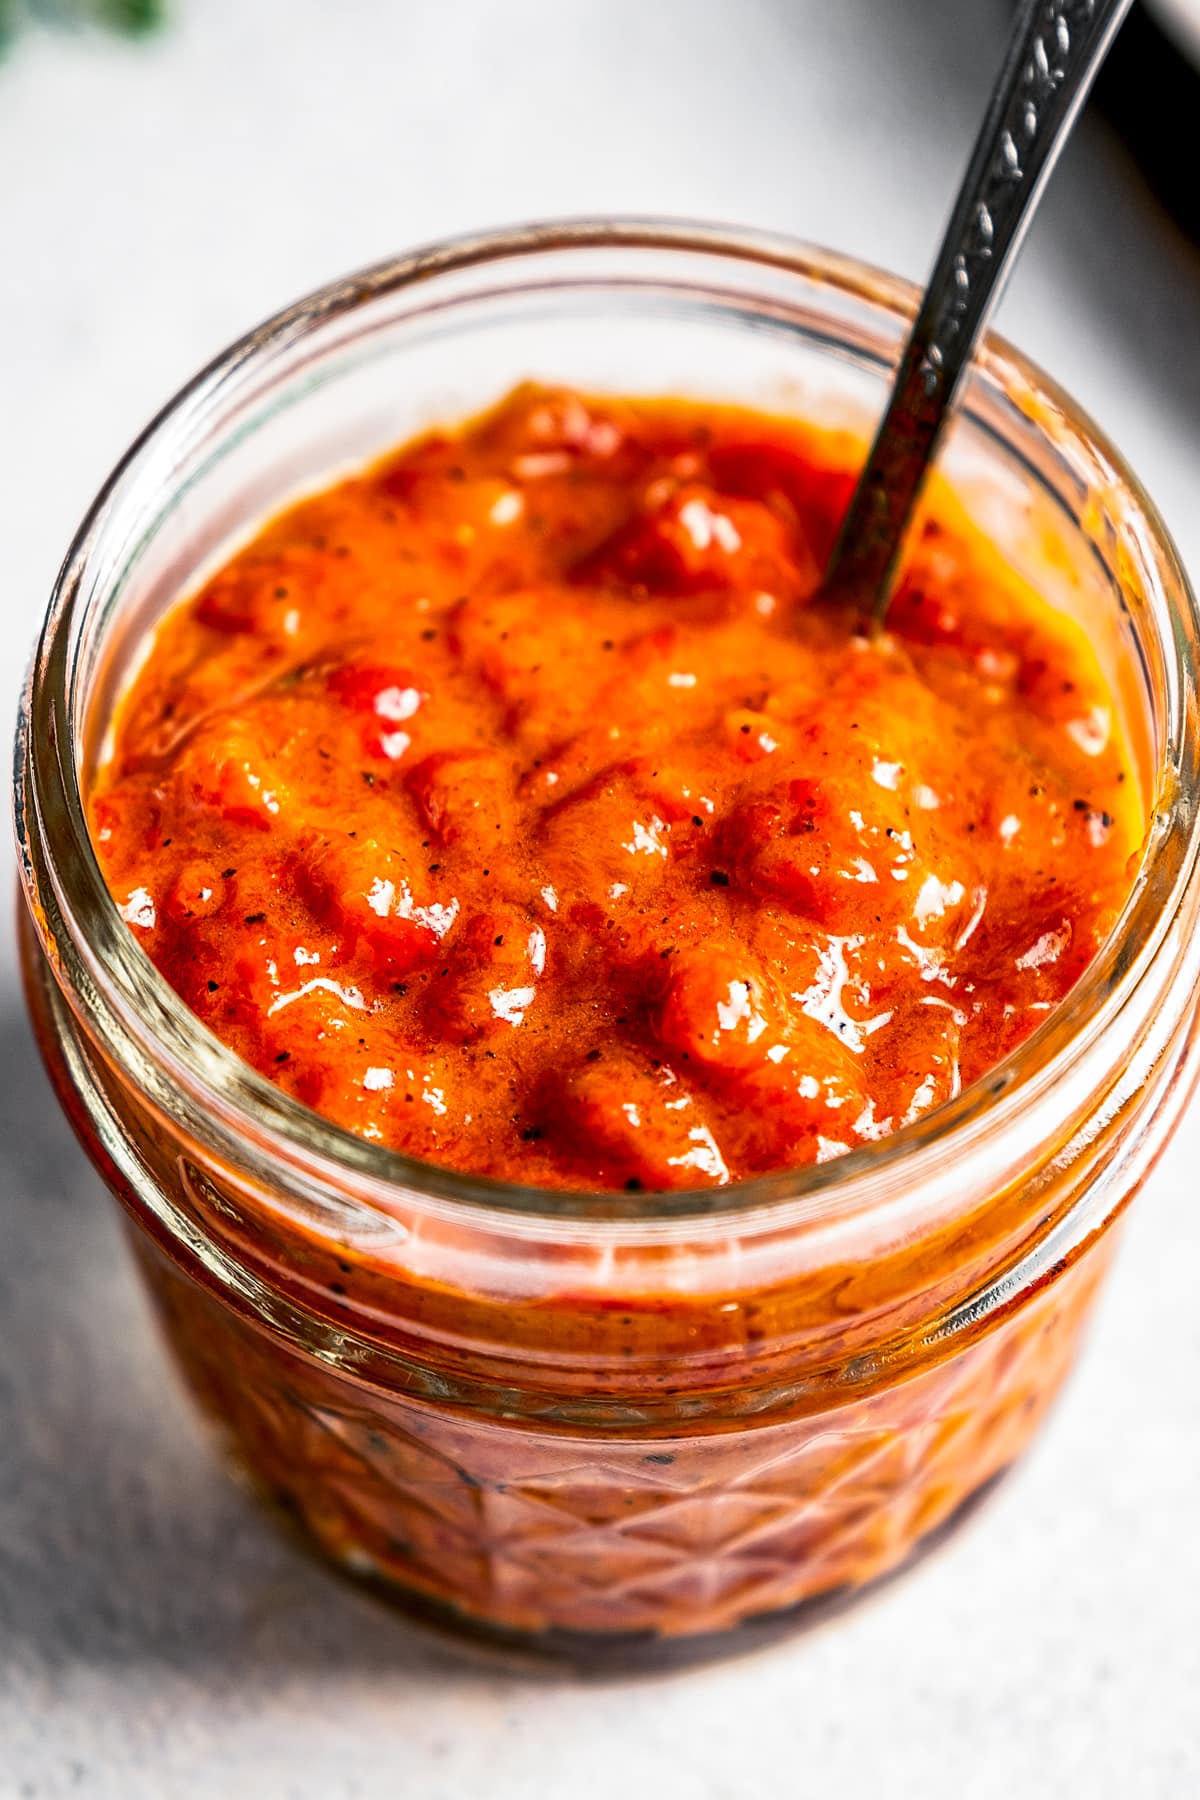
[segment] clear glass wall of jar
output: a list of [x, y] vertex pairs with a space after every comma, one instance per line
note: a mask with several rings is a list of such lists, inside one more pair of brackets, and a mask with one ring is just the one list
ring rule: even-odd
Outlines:
[[417, 1164], [338, 1131], [236, 1061], [180, 1005], [118, 919], [89, 844], [81, 799], [130, 661], [160, 612], [256, 522], [296, 493], [431, 423], [469, 415], [523, 377], [624, 392], [679, 393], [790, 411], [861, 438], [876, 411], [914, 299], [907, 286], [852, 263], [772, 239], [637, 222], [542, 227], [450, 244], [355, 276], [278, 315], [198, 377], [134, 446], [85, 521], [56, 589], [25, 697], [16, 766], [26, 984], [44, 1055], [77, 1131], [128, 1215], [137, 1254], [176, 1360], [221, 1439], [263, 1492], [328, 1555], [419, 1611], [508, 1641], [621, 1662], [737, 1644], [830, 1605], [903, 1564], [953, 1522], [1023, 1450], [1069, 1367], [1120, 1216], [1171, 1131], [1195, 1075], [1198, 978], [1196, 606], [1155, 512], [1113, 450], [1048, 380], [995, 340], [979, 363], [945, 454], [946, 480], [1017, 570], [1088, 626], [1126, 715], [1146, 803], [1147, 839], [1127, 909], [1109, 944], [1065, 1005], [993, 1076], [915, 1125], [836, 1162], [701, 1194], [591, 1196], [509, 1188]]

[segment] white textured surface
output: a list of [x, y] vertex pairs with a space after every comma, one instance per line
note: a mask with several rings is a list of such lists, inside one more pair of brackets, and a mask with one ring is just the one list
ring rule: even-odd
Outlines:
[[[74, 1148], [34, 1065], [5, 941], [0, 969], [0, 1796], [402, 1797], [406, 1800], [596, 1800], [615, 1791], [681, 1800], [950, 1800], [1184, 1800], [1200, 1791], [1200, 1196], [1196, 1113], [1137, 1209], [1085, 1361], [1043, 1442], [978, 1523], [933, 1562], [835, 1626], [743, 1663], [641, 1684], [537, 1683], [457, 1663], [284, 1545], [216, 1468], [160, 1362], [112, 1214]], [[112, 459], [159, 401], [230, 336], [310, 284], [393, 249], [458, 228], [562, 211], [661, 210], [742, 219], [819, 239], [919, 276], [926, 265], [998, 47], [999, 0], [199, 0], [178, 0], [179, 26], [142, 48], [28, 39], [0, 69], [0, 473], [4, 541], [0, 673], [8, 706], [68, 532]], [[1158, 498], [1194, 570], [1200, 561], [1200, 260], [1174, 236], [1102, 133], [1086, 129], [1056, 179], [1003, 315], [1003, 326], [1101, 417]]]

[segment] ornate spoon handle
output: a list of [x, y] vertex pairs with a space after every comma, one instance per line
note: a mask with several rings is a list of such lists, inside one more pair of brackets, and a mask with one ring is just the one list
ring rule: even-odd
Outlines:
[[959, 384], [980, 333], [1012, 265], [1041, 191], [1131, 0], [1022, 0], [1012, 39], [976, 143], [882, 421], [852, 497], [826, 577], [826, 586], [883, 617], [903, 539]]

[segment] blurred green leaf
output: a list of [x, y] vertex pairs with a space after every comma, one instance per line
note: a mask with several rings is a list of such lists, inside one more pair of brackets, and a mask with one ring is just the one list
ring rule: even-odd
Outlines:
[[22, 26], [34, 22], [62, 26], [96, 26], [128, 35], [140, 35], [154, 30], [165, 21], [170, 0], [0, 0], [0, 53], [4, 49]]
[[122, 31], [136, 33], [151, 30], [163, 22], [165, 11], [164, 0], [96, 0], [95, 8], [102, 22]]

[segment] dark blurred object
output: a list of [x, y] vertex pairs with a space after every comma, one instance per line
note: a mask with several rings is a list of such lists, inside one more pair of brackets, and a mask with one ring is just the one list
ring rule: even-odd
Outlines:
[[1143, 5], [1137, 5], [1125, 23], [1094, 89], [1097, 103], [1131, 149], [1151, 187], [1185, 229], [1200, 241], [1200, 182], [1197, 178], [1197, 135], [1200, 130], [1200, 66], [1193, 63]]
[[23, 25], [36, 21], [65, 26], [96, 25], [137, 36], [158, 26], [165, 17], [167, 0], [0, 0], [0, 52]]

